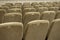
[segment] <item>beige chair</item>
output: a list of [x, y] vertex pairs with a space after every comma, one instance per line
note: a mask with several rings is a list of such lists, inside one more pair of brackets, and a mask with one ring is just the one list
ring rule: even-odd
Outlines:
[[13, 6], [13, 3], [5, 3], [5, 5], [9, 6], [9, 7]]
[[23, 3], [23, 8], [31, 8], [32, 7], [31, 4], [32, 3], [26, 2]]
[[34, 8], [34, 7], [30, 5], [26, 5], [25, 7], [24, 5], [22, 9], [27, 8]]
[[32, 2], [31, 4], [32, 6], [39, 5], [39, 3], [37, 2]]
[[41, 13], [45, 11], [48, 11], [48, 8], [46, 7], [38, 7], [40, 8], [36, 8], [38, 12], [42, 12]]
[[20, 13], [8, 13], [4, 15], [3, 22], [22, 22], [22, 14]]
[[[29, 22], [35, 20], [40, 20], [40, 13], [38, 12], [26, 12], [24, 16], [23, 15], [23, 20], [24, 26], [28, 23]], [[25, 27], [24, 27], [24, 31], [25, 31]]]
[[24, 8], [23, 10], [23, 14], [25, 14], [25, 12], [36, 12], [36, 9], [34, 8]]
[[22, 9], [22, 8], [21, 4], [20, 6], [18, 5], [14, 5], [10, 7], [13, 8], [17, 8]]
[[23, 24], [19, 22], [7, 22], [9, 23], [4, 23], [0, 24], [0, 40], [22, 40], [23, 34]]
[[52, 24], [50, 28], [49, 34], [47, 38], [47, 40], [60, 40], [60, 19], [56, 19], [52, 21]]
[[29, 2], [25, 2], [24, 1], [23, 6], [28, 6], [32, 4]]
[[60, 11], [56, 11], [56, 17], [54, 18], [59, 19], [60, 19]]
[[6, 11], [7, 13], [9, 8], [11, 8], [5, 5], [3, 5], [2, 4], [1, 9], [7, 10]]
[[49, 21], [45, 20], [36, 20], [32, 21], [29, 21], [31, 22], [27, 23], [25, 27], [26, 27], [26, 30], [24, 36], [24, 40], [45, 40], [45, 38], [49, 28]]
[[34, 5], [33, 7], [37, 9], [39, 9], [39, 7], [43, 7], [43, 5]]
[[40, 20], [40, 13], [38, 12], [26, 12], [24, 16], [23, 17], [24, 24], [25, 24], [33, 20]]
[[47, 2], [39, 2], [39, 4], [44, 6], [46, 3]]
[[59, 7], [49, 7], [49, 10], [52, 11], [58, 11], [59, 9]]
[[50, 24], [51, 22], [51, 21], [55, 19], [56, 12], [54, 11], [46, 11], [42, 12], [41, 16], [42, 14], [41, 19], [44, 20], [49, 20]]
[[1, 9], [0, 10], [0, 23], [2, 23], [4, 15], [5, 15], [6, 11], [7, 10]]
[[17, 12], [22, 13], [22, 9], [20, 8], [10, 8], [12, 9], [8, 9], [8, 13]]
[[58, 7], [58, 3], [60, 2], [52, 2], [52, 3], [54, 7]]
[[23, 4], [21, 3], [16, 3], [13, 5], [20, 6]]

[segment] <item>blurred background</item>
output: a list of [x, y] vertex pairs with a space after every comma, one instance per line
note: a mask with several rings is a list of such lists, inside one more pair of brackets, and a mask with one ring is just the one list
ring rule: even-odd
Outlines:
[[60, 1], [58, 0], [0, 0], [1, 1]]
[[18, 1], [16, 2], [20, 1], [25, 2], [26, 1], [30, 1], [28, 2], [33, 1], [52, 1], [50, 2], [56, 1], [60, 1], [60, 0], [4, 0], [0, 0], [0, 2], [4, 2], [8, 1], [9, 2], [13, 2], [14, 1], [14, 2]]
[[22, 2], [22, 3], [25, 2], [36, 2], [34, 1], [39, 2], [44, 2], [42, 1], [46, 2], [48, 1], [49, 2], [55, 2], [53, 1], [58, 2], [60, 1], [60, 0], [0, 0], [0, 5], [6, 3], [11, 3]]

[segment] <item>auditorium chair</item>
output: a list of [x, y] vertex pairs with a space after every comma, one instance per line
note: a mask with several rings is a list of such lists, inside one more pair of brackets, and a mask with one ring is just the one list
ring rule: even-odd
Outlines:
[[3, 19], [3, 23], [8, 22], [22, 22], [22, 14], [20, 13], [8, 13], [4, 15]]
[[0, 24], [0, 40], [22, 40], [23, 34], [23, 24], [19, 22], [6, 22], [8, 23], [4, 23]]

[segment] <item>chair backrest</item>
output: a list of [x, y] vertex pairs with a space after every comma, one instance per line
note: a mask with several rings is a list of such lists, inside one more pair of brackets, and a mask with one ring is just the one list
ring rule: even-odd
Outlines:
[[47, 40], [60, 40], [60, 30], [59, 32], [60, 28], [60, 19], [56, 19], [52, 21], [52, 24], [50, 28], [49, 34], [47, 38]]
[[38, 12], [26, 12], [24, 16], [23, 15], [23, 20], [24, 24], [25, 24], [31, 21], [36, 20], [40, 20], [40, 13]]
[[45, 11], [40, 14], [42, 14], [41, 19], [44, 20], [49, 20], [50, 22], [55, 19], [56, 12], [54, 11]]
[[15, 3], [14, 5], [18, 6], [22, 6], [22, 3]]
[[20, 13], [8, 13], [4, 15], [3, 22], [22, 22], [22, 14]]
[[11, 8], [13, 9], [8, 9], [8, 13], [17, 12], [22, 13], [22, 9], [20, 8]]
[[52, 11], [58, 11], [59, 9], [59, 7], [49, 7], [49, 10]]
[[26, 27], [24, 36], [24, 40], [45, 40], [45, 38], [49, 28], [49, 21], [45, 20], [35, 20], [33, 21], [29, 21], [31, 22], [27, 23], [25, 27]]
[[48, 7], [38, 7], [40, 8], [36, 8], [38, 12], [42, 12], [41, 13], [45, 11], [48, 11]]
[[25, 12], [36, 12], [36, 9], [34, 8], [24, 8], [23, 11], [24, 13], [22, 14], [25, 14]]
[[22, 40], [23, 34], [23, 24], [19, 22], [7, 22], [9, 23], [4, 23], [0, 24], [0, 40]]
[[54, 18], [59, 19], [60, 17], [60, 11], [56, 11], [56, 17]]
[[7, 10], [1, 9], [0, 10], [0, 23], [2, 23], [4, 15], [5, 15], [6, 11]]

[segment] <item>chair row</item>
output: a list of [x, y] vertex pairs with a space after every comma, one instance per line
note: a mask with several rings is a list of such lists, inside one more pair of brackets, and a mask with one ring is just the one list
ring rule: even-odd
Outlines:
[[45, 11], [41, 13], [39, 12], [33, 12], [33, 9], [32, 12], [25, 12], [24, 15], [20, 13], [16, 12], [9, 13], [5, 13], [5, 11], [1, 10], [0, 11], [0, 23], [7, 22], [22, 22], [22, 20], [24, 24], [25, 24], [30, 21], [39, 19], [40, 20], [49, 20], [51, 23], [52, 20], [60, 18], [60, 11]]
[[59, 33], [60, 27], [60, 19], [55, 19], [55, 21], [54, 19], [49, 27], [49, 21], [45, 20], [37, 20], [31, 21], [28, 23], [27, 24], [25, 27], [26, 27], [25, 30], [24, 37], [23, 35], [23, 40], [60, 40], [60, 31]]
[[[8, 12], [21, 12], [21, 13], [26, 11], [29, 10], [33, 10], [37, 11], [41, 12], [45, 10], [52, 10], [50, 11], [54, 10], [55, 11], [60, 10], [60, 7], [59, 2], [39, 2], [41, 3], [36, 2], [30, 3], [29, 2], [25, 3], [21, 4], [23, 3], [15, 3], [14, 5], [11, 3], [7, 3], [3, 5], [1, 5], [0, 9], [4, 9]], [[43, 7], [43, 5], [44, 5], [44, 6]], [[54, 6], [51, 6], [52, 5]], [[56, 6], [55, 7], [55, 5], [56, 5]], [[40, 11], [40, 10], [41, 10], [42, 11]]]
[[49, 26], [49, 21], [47, 20], [36, 20], [28, 22], [25, 27], [27, 27], [25, 29], [25, 33], [24, 31], [23, 24], [20, 22], [9, 22], [0, 24], [0, 40], [23, 40], [21, 39], [26, 40], [60, 40], [60, 34], [59, 29], [60, 31], [60, 24], [59, 26], [60, 22], [60, 19], [55, 19], [54, 21], [53, 19], [51, 26]]
[[19, 5], [17, 6], [22, 5], [40, 5], [38, 4], [45, 6], [49, 6], [47, 5], [52, 6], [59, 6], [60, 1], [58, 2], [29, 2], [17, 3], [6, 3], [3, 5], [10, 5], [8, 6]]

